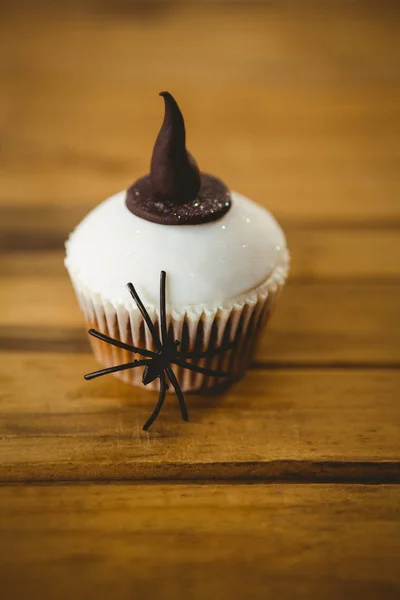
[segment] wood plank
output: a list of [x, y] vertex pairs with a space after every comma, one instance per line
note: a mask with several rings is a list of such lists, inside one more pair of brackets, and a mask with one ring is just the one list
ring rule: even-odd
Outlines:
[[[350, 280], [354, 282], [400, 280], [400, 252], [399, 233], [397, 228], [356, 229], [339, 227], [325, 228], [311, 228], [292, 225], [287, 228], [283, 222], [292, 256], [290, 279], [303, 281]], [[5, 252], [0, 258], [0, 275], [25, 277], [27, 274], [45, 276], [64, 276], [64, 243], [69, 233], [79, 221], [72, 211], [51, 211], [52, 216], [48, 231], [43, 229], [43, 221], [34, 218], [27, 221], [22, 228], [15, 229], [10, 223], [4, 224], [4, 228], [0, 229], [0, 248]], [[6, 213], [0, 209], [0, 222]], [[21, 221], [19, 212], [15, 219]]]
[[366, 600], [396, 600], [400, 592], [398, 561], [400, 549], [400, 486], [254, 485], [123, 485], [111, 485], [0, 487], [0, 577], [8, 598], [23, 600], [28, 596], [37, 599], [122, 600], [134, 598], [182, 598], [196, 600], [213, 597], [223, 600], [278, 598], [282, 600], [325, 598], [329, 600], [362, 598]]
[[399, 279], [400, 271], [400, 234], [398, 228], [388, 229], [367, 229], [355, 228], [347, 229], [339, 228], [318, 228], [314, 229], [292, 226], [286, 230], [288, 242], [292, 257], [290, 279], [302, 281], [323, 281], [330, 280], [358, 282], [373, 281], [377, 286], [382, 281]]
[[255, 360], [264, 363], [270, 362], [304, 364], [366, 364], [371, 363], [384, 364], [388, 363], [397, 364], [397, 360], [400, 355], [400, 289], [396, 285], [306, 284], [295, 283], [288, 285], [271, 321], [271, 325], [261, 337]]
[[400, 446], [398, 434], [400, 425], [400, 371], [369, 370], [365, 372], [336, 370], [301, 370], [253, 371], [222, 396], [187, 396], [191, 420], [189, 424], [181, 423], [175, 396], [169, 396], [162, 415], [148, 434], [140, 430], [156, 401], [155, 395], [142, 388], [133, 388], [112, 377], [85, 382], [82, 374], [94, 370], [94, 359], [88, 355], [69, 355], [8, 353], [1, 358], [0, 481], [32, 480], [185, 479], [250, 479], [310, 481], [400, 481]]
[[[400, 356], [400, 286], [396, 284], [357, 284], [330, 282], [320, 283], [289, 281], [270, 324], [262, 335], [254, 360], [259, 364], [348, 364], [352, 365], [371, 364], [397, 364]], [[67, 275], [50, 277], [27, 272], [25, 277], [10, 277], [0, 274], [0, 348], [50, 350], [87, 350], [85, 326]]]
[[[63, 13], [63, 19], [51, 13], [35, 17], [29, 12], [2, 20], [0, 42], [4, 92], [0, 105], [3, 155], [0, 176], [0, 197], [3, 202], [74, 206], [97, 201], [123, 188], [147, 170], [151, 148], [160, 118], [160, 102], [156, 95], [162, 80], [177, 94], [187, 117], [191, 148], [204, 168], [218, 173], [230, 186], [269, 206], [279, 218], [292, 217], [303, 220], [344, 219], [352, 222], [400, 219], [398, 164], [399, 106], [400, 88], [396, 59], [400, 48], [392, 10], [349, 8], [344, 11], [315, 5], [312, 14], [297, 7], [275, 4], [243, 9], [217, 7], [185, 8], [180, 4], [156, 9], [146, 23], [134, 13], [94, 19], [92, 15]], [[341, 31], [341, 45], [337, 45], [337, 31]], [[188, 71], [197, 74], [189, 81]]]

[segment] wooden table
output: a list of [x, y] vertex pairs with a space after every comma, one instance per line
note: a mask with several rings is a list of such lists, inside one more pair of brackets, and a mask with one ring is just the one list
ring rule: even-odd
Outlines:
[[[0, 242], [0, 382], [0, 584], [4, 600], [44, 599], [113, 600], [150, 598], [175, 599], [395, 599], [400, 595], [400, 367], [399, 20], [395, 3], [377, 2], [231, 4], [91, 2], [44, 7], [27, 3], [2, 9], [0, 44], [1, 86]], [[190, 397], [191, 423], [181, 423], [176, 403], [171, 399], [150, 434], [140, 430], [155, 398], [145, 390], [135, 390], [112, 378], [85, 383], [81, 375], [95, 368], [79, 310], [63, 265], [63, 241], [85, 212], [147, 171], [151, 149], [163, 112], [157, 93], [164, 88], [176, 94], [187, 118], [189, 145], [202, 167], [220, 175], [229, 185], [268, 206], [284, 225], [294, 260], [290, 282], [247, 376], [227, 393], [215, 398]]]

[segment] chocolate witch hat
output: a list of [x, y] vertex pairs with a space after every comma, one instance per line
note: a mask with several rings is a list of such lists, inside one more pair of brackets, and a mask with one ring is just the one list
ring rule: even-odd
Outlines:
[[204, 223], [220, 219], [231, 207], [231, 197], [228, 188], [216, 177], [200, 172], [196, 161], [186, 148], [186, 136], [184, 119], [177, 103], [169, 92], [161, 92], [165, 105], [165, 116], [154, 146], [151, 162], [150, 174], [138, 179], [127, 191], [126, 205], [132, 213], [142, 218], [159, 224], [172, 225], [190, 225]]

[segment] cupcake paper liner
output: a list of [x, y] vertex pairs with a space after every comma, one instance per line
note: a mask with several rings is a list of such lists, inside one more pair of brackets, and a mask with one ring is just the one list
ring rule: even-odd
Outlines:
[[[207, 351], [211, 356], [206, 358], [187, 360], [192, 364], [228, 373], [225, 377], [211, 377], [172, 365], [183, 392], [207, 391], [217, 388], [225, 387], [242, 376], [246, 370], [251, 359], [254, 347], [260, 332], [270, 316], [287, 276], [289, 265], [289, 254], [286, 253], [283, 264], [276, 267], [268, 279], [250, 292], [214, 308], [209, 305], [190, 306], [167, 313], [167, 327], [174, 340], [180, 340], [179, 350], [183, 355], [187, 352], [199, 353]], [[97, 293], [90, 290], [79, 280], [79, 275], [70, 271], [70, 276], [88, 328], [92, 328], [111, 337], [140, 348], [155, 350], [151, 335], [139, 311], [136, 306], [110, 302]], [[108, 367], [132, 361], [132, 353], [118, 348], [90, 336], [90, 341], [95, 357], [102, 366]], [[113, 374], [123, 381], [141, 387], [143, 368], [138, 367]], [[158, 310], [146, 307], [154, 324], [158, 329], [160, 316]], [[212, 356], [212, 351], [233, 342], [231, 348], [221, 354]], [[150, 390], [158, 389], [160, 383], [156, 380], [146, 386]], [[171, 385], [170, 391], [174, 391]]]

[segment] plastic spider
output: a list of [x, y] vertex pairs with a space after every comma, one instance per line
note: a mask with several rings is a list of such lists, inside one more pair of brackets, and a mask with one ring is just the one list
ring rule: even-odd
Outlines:
[[172, 385], [176, 393], [179, 403], [182, 419], [188, 422], [188, 413], [183, 394], [178, 381], [172, 369], [171, 364], [211, 377], [226, 377], [227, 373], [204, 368], [190, 363], [185, 359], [198, 359], [212, 356], [223, 353], [232, 347], [232, 343], [223, 347], [204, 352], [195, 353], [191, 352], [183, 353], [178, 352], [179, 341], [171, 339], [167, 332], [166, 305], [166, 271], [160, 271], [160, 324], [161, 334], [160, 336], [132, 283], [128, 283], [127, 286], [151, 334], [156, 350], [155, 352], [130, 345], [114, 339], [93, 329], [87, 331], [90, 335], [117, 347], [147, 358], [96, 371], [84, 376], [86, 380], [128, 369], [144, 366], [142, 381], [145, 386], [152, 382], [158, 377], [160, 380], [160, 391], [158, 400], [152, 414], [143, 427], [146, 431], [156, 419], [163, 405], [168, 387], [167, 378]]

